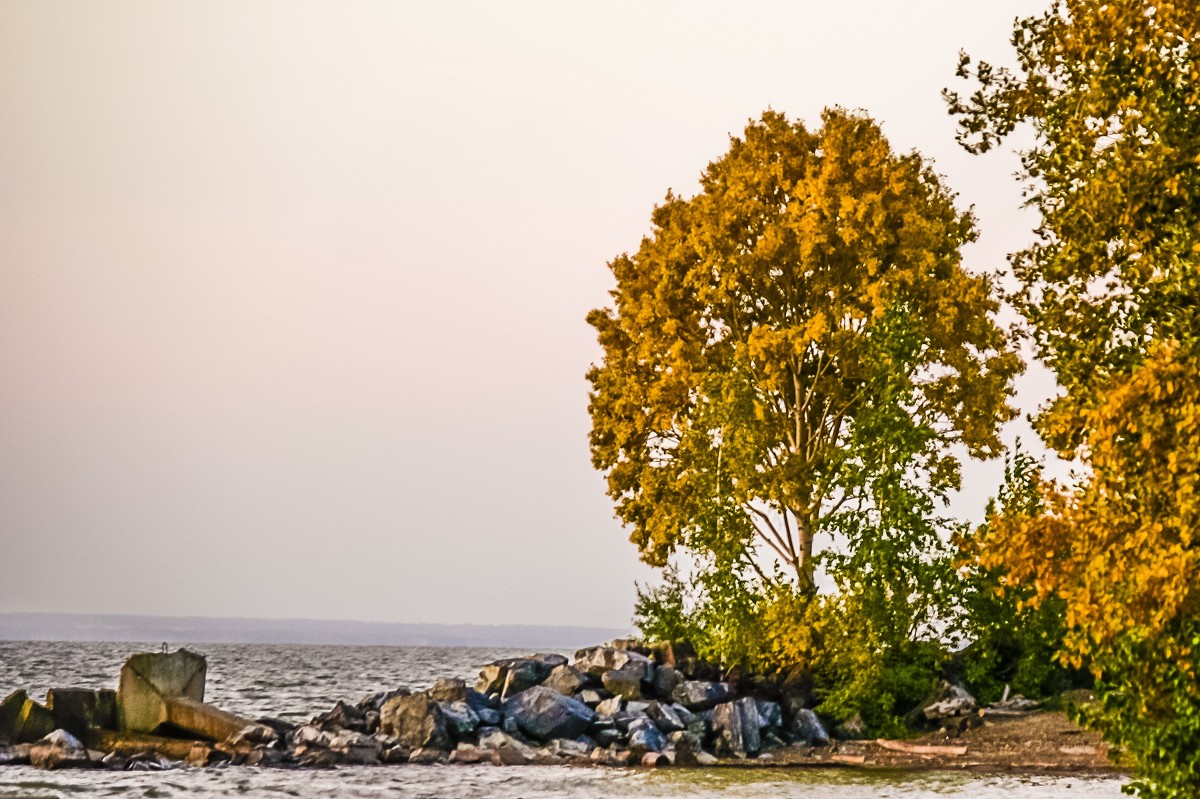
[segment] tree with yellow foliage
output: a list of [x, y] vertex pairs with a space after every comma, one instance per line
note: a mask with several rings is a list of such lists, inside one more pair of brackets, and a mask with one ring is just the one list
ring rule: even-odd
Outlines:
[[929, 566], [943, 547], [936, 506], [960, 480], [956, 446], [977, 457], [998, 452], [997, 425], [1014, 415], [1007, 402], [1020, 361], [992, 316], [997, 307], [990, 280], [962, 269], [960, 247], [974, 238], [973, 218], [955, 207], [954, 197], [919, 154], [896, 155], [873, 120], [841, 110], [829, 110], [815, 131], [771, 111], [751, 124], [703, 174], [700, 193], [689, 199], [670, 194], [652, 213], [653, 230], [634, 253], [618, 256], [610, 265], [616, 280], [612, 307], [593, 311], [587, 319], [598, 332], [604, 360], [590, 370], [593, 462], [607, 475], [609, 493], [645, 562], [665, 567], [675, 552], [686, 552], [707, 564], [724, 613], [736, 615], [741, 588], [789, 586], [804, 597], [814, 594], [819, 539], [843, 544], [825, 562], [845, 591], [878, 591], [874, 606], [895, 608], [906, 624], [918, 624], [941, 579]]
[[989, 149], [1023, 122], [1032, 124], [1036, 143], [1022, 155], [1030, 203], [1042, 214], [1035, 244], [1011, 259], [1020, 287], [1013, 300], [1028, 322], [1039, 356], [1053, 368], [1064, 391], [1038, 418], [1039, 433], [1062, 454], [1077, 458], [1091, 470], [1073, 490], [1047, 485], [1044, 513], [993, 520], [983, 560], [1007, 570], [1007, 580], [1035, 589], [1038, 597], [1061, 596], [1067, 612], [1066, 657], [1096, 670], [1106, 711], [1094, 721], [1136, 758], [1139, 792], [1148, 797], [1193, 797], [1200, 794], [1200, 696], [1195, 669], [1200, 662], [1196, 486], [1200, 471], [1200, 103], [1200, 8], [1194, 0], [1059, 0], [1042, 16], [1018, 21], [1013, 39], [1020, 67], [1014, 72], [963, 57], [958, 74], [978, 82], [969, 98], [948, 91], [952, 113], [960, 114], [962, 143], [976, 152]]

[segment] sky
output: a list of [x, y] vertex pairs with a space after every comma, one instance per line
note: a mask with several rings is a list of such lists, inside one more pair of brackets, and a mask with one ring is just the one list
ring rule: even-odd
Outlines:
[[[691, 196], [704, 166], [727, 151], [729, 137], [769, 108], [815, 124], [826, 105], [862, 109], [880, 121], [895, 150], [923, 152], [979, 218], [981, 237], [964, 256], [972, 271], [996, 273], [1031, 234], [1011, 152], [973, 158], [959, 148], [939, 90], [953, 83], [958, 50], [1005, 62], [1013, 19], [1041, 11], [1045, 0], [690, 2], [389, 2], [284, 0], [55, 2], [10, 0], [0, 5], [0, 610], [499, 624], [629, 625], [636, 582], [650, 579], [589, 462], [586, 370], [601, 354], [584, 315], [608, 302], [610, 259], [636, 248], [667, 188]], [[1003, 467], [968, 463], [953, 512], [977, 521]], [[1017, 405], [1030, 413], [1053, 391], [1053, 379], [1034, 367], [1018, 384]], [[1035, 441], [1018, 420], [1005, 435]]]

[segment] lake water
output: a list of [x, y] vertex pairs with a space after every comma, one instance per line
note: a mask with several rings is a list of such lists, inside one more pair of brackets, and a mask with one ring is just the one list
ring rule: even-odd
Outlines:
[[[23, 767], [0, 769], [0, 799], [39, 799], [94, 796], [115, 797], [390, 797], [418, 799], [429, 797], [494, 797], [498, 799], [528, 799], [532, 797], [613, 797], [619, 799], [666, 797], [760, 799], [822, 799], [968, 797], [972, 799], [1115, 799], [1122, 796], [1118, 778], [1096, 778], [790, 769], [623, 770], [563, 767], [407, 766], [342, 767], [329, 771], [297, 771], [245, 768], [179, 769], [161, 772], [45, 772]], [[442, 676], [475, 677], [481, 664], [498, 658], [526, 654], [523, 650], [416, 647], [367, 647], [210, 644], [186, 647], [208, 656], [208, 700], [231, 711], [251, 717], [270, 715], [298, 722], [328, 709], [339, 699], [354, 701], [369, 693], [401, 686], [425, 688]], [[134, 651], [156, 651], [160, 645], [148, 643], [0, 642], [0, 697], [21, 687], [40, 700], [51, 687], [115, 688], [121, 662]]]

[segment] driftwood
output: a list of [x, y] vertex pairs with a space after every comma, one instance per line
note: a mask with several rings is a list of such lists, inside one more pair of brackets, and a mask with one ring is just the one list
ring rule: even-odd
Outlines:
[[888, 750], [904, 753], [922, 755], [964, 756], [967, 752], [967, 746], [915, 745], [893, 740], [877, 739], [876, 743], [881, 747]]
[[837, 754], [830, 755], [830, 761], [841, 763], [856, 765], [861, 765], [865, 763], [865, 756], [861, 755]]

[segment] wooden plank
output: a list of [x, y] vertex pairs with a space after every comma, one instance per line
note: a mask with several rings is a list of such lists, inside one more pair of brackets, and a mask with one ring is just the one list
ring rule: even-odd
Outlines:
[[876, 743], [882, 748], [903, 753], [925, 755], [964, 756], [969, 749], [965, 746], [915, 745], [893, 740], [877, 739]]
[[830, 757], [830, 761], [841, 763], [856, 765], [861, 765], [865, 763], [865, 756], [861, 755], [835, 754]]

